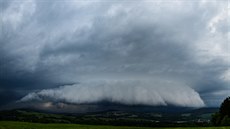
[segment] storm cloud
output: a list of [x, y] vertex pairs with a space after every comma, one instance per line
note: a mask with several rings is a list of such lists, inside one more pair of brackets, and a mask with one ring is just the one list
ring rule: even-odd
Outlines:
[[[217, 106], [224, 98], [230, 94], [229, 81], [230, 60], [229, 29], [229, 8], [226, 0], [218, 1], [158, 1], [99, 1], [76, 1], [74, 0], [66, 1], [12, 0], [1, 2], [1, 7], [0, 56], [1, 60], [0, 65], [1, 72], [0, 85], [0, 93], [13, 93], [13, 98], [9, 100], [3, 100], [11, 102], [18, 100], [49, 99], [49, 101], [63, 101], [77, 103], [97, 102], [105, 99], [109, 101], [128, 104], [165, 105], [170, 104], [180, 106], [186, 106], [197, 107], [206, 105], [209, 106]], [[167, 81], [171, 81], [172, 85], [168, 85]], [[145, 96], [141, 91], [146, 92]]]
[[145, 80], [113, 81], [106, 81], [100, 80], [102, 81], [97, 81], [89, 82], [85, 84], [79, 84], [63, 86], [55, 89], [49, 89], [40, 91], [35, 93], [31, 93], [21, 99], [22, 102], [31, 101], [37, 100], [42, 102], [51, 101], [58, 102], [62, 101], [64, 102], [76, 104], [95, 103], [99, 102], [104, 101], [115, 103], [119, 103], [129, 105], [138, 105], [161, 106], [165, 106], [170, 105], [188, 107], [200, 107], [204, 106], [204, 103], [200, 97], [199, 94], [189, 87], [180, 84], [176, 84], [170, 81], [161, 80], [153, 81]]

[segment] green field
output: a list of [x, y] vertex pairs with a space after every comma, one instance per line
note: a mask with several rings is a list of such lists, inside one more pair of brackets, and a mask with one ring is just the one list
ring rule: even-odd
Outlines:
[[37, 123], [19, 122], [14, 122], [4, 121], [0, 121], [0, 129], [230, 129], [230, 127], [181, 127], [163, 128], [157, 127], [152, 128], [148, 127], [135, 127], [117, 126], [108, 126], [92, 125], [88, 125], [70, 124], [41, 124]]

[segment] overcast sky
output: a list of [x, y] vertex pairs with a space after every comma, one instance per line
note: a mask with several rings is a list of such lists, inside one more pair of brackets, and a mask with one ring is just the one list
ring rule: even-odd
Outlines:
[[177, 0], [173, 1], [169, 0], [119, 0], [115, 1], [99, 0], [15, 0], [1, 0], [0, 11], [0, 95], [0, 105], [4, 106], [10, 103], [18, 104], [18, 102], [29, 103], [35, 100], [41, 102], [69, 103], [73, 104], [94, 103], [105, 101], [131, 105], [140, 104], [155, 106], [164, 105], [172, 105], [186, 107], [218, 106], [224, 98], [230, 95], [230, 39], [229, 4], [227, 0]]

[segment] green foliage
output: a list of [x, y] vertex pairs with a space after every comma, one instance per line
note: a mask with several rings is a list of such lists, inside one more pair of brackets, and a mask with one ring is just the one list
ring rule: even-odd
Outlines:
[[216, 113], [212, 115], [212, 119], [211, 121], [214, 126], [229, 126], [230, 124], [230, 97], [229, 97], [227, 98], [223, 101], [223, 102], [220, 107], [219, 112]]
[[222, 119], [221, 124], [223, 126], [229, 126], [230, 124], [230, 119], [227, 115]]
[[222, 117], [226, 116], [230, 117], [230, 97], [229, 97], [225, 99], [221, 105], [220, 110], [221, 111], [219, 111], [222, 116]]
[[218, 112], [212, 115], [211, 123], [212, 122], [214, 126], [216, 126], [220, 125], [221, 119], [220, 113]]

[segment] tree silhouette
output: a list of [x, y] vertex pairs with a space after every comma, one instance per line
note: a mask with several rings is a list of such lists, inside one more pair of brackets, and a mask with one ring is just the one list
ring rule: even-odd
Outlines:
[[220, 107], [219, 112], [216, 113], [212, 115], [212, 120], [211, 120], [213, 124], [213, 125], [218, 126], [222, 125], [223, 126], [230, 125], [230, 97], [227, 97], [222, 103]]
[[226, 116], [230, 117], [230, 97], [229, 97], [225, 99], [221, 105], [220, 110], [221, 111], [219, 111], [222, 117], [226, 117], [224, 116], [228, 115]]

